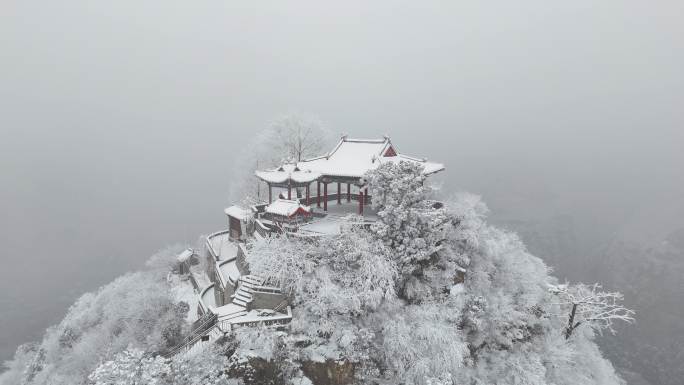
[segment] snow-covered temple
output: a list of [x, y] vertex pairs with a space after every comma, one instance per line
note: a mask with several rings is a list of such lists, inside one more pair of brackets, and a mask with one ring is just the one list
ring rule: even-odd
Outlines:
[[268, 185], [268, 201], [253, 206], [248, 209], [232, 206], [225, 211], [229, 218], [229, 232], [233, 240], [243, 241], [248, 236], [264, 237], [274, 232], [286, 232], [300, 236], [316, 236], [338, 233], [341, 217], [353, 213], [361, 215], [366, 222], [373, 222], [375, 215], [370, 206], [372, 198], [368, 193], [368, 186], [363, 176], [385, 163], [411, 162], [420, 164], [426, 176], [444, 170], [444, 165], [400, 153], [389, 137], [378, 139], [353, 139], [343, 136], [332, 150], [327, 154], [297, 162], [283, 165], [273, 169], [255, 171], [255, 176]]
[[[444, 165], [400, 153], [388, 136], [381, 139], [351, 139], [343, 136], [332, 151], [324, 155], [291, 164], [286, 164], [271, 170], [257, 170], [255, 176], [267, 184], [269, 192], [268, 200], [250, 207], [231, 206], [223, 211], [228, 216], [228, 229], [211, 234], [207, 238], [203, 257], [207, 263], [199, 263], [197, 251], [188, 251], [179, 256], [180, 272], [188, 277], [197, 294], [198, 318], [195, 333], [172, 354], [192, 350], [198, 343], [217, 338], [242, 325], [281, 324], [291, 321], [292, 315], [287, 295], [272, 283], [250, 273], [246, 257], [250, 251], [251, 239], [255, 241], [277, 234], [286, 234], [296, 237], [321, 237], [339, 233], [343, 218], [350, 214], [359, 214], [361, 225], [373, 222], [377, 217], [370, 204], [372, 200], [364, 175], [384, 163], [405, 161], [420, 164], [426, 176], [444, 170]], [[315, 182], [315, 193], [311, 188]], [[274, 197], [274, 190], [279, 193]]]
[[[359, 213], [362, 213], [364, 200], [367, 201], [368, 192], [363, 176], [368, 172], [387, 162], [407, 162], [420, 163], [424, 168], [424, 174], [432, 174], [444, 170], [444, 164], [429, 162], [425, 159], [406, 155], [399, 153], [388, 136], [381, 139], [353, 139], [343, 136], [332, 151], [324, 155], [298, 162], [294, 164], [283, 165], [273, 170], [260, 170], [255, 172], [256, 176], [268, 185], [269, 195], [269, 204], [273, 199], [273, 187], [279, 187], [287, 190], [287, 199], [291, 201], [293, 188], [297, 191], [304, 189], [304, 204], [311, 205], [311, 184], [316, 182], [316, 190], [315, 205], [320, 208], [323, 204], [323, 210], [328, 211], [328, 202], [331, 195], [338, 204], [344, 199], [349, 203], [352, 198], [352, 185], [356, 191], [359, 204]], [[336, 188], [336, 192], [329, 193], [329, 184]]]

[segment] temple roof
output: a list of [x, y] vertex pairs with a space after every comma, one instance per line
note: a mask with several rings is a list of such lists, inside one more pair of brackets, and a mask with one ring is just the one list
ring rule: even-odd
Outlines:
[[309, 171], [311, 170], [302, 170], [293, 164], [287, 164], [279, 167], [279, 168], [272, 170], [260, 171], [256, 171], [255, 175], [266, 182], [273, 184], [287, 184], [289, 180], [293, 184], [311, 183], [321, 177], [320, 173]]
[[306, 170], [324, 175], [331, 176], [361, 178], [365, 173], [378, 167], [383, 163], [388, 162], [396, 163], [403, 161], [419, 163], [424, 166], [424, 174], [431, 174], [445, 169], [444, 164], [429, 162], [427, 160], [400, 154], [391, 142], [389, 136], [382, 139], [351, 139], [344, 136], [330, 153], [323, 156], [302, 161], [297, 163], [297, 169]]
[[237, 206], [230, 206], [224, 210], [224, 213], [229, 216], [242, 220], [246, 219], [250, 217], [251, 217], [252, 213], [250, 210]]
[[303, 205], [297, 201], [293, 200], [278, 199], [265, 207], [265, 212], [272, 214], [288, 217], [291, 217], [296, 214], [299, 213], [306, 215], [310, 213], [311, 209], [307, 206]]

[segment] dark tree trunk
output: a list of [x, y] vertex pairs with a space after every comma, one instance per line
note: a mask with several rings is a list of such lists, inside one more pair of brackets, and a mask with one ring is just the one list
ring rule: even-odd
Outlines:
[[572, 310], [570, 316], [569, 315], [568, 325], [566, 329], [565, 336], [566, 340], [570, 338], [571, 335], [574, 330], [579, 324], [580, 323], [574, 324], [574, 321], [576, 313], [577, 308], [577, 304], [573, 304]]

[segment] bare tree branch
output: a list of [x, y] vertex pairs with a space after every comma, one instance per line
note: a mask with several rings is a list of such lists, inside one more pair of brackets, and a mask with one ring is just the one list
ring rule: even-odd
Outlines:
[[633, 322], [634, 311], [621, 305], [624, 296], [618, 292], [604, 292], [599, 284], [588, 285], [582, 284], [570, 285], [551, 285], [549, 291], [558, 296], [561, 302], [557, 303], [568, 316], [568, 325], [565, 330], [565, 336], [567, 340], [579, 326], [586, 324], [600, 333], [607, 329], [610, 333], [615, 334], [614, 324], [616, 321]]

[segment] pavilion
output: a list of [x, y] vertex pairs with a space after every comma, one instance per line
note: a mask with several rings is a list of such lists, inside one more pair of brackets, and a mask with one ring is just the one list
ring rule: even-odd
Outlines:
[[306, 187], [306, 205], [310, 205], [309, 198], [310, 196], [309, 187], [311, 183], [321, 178], [321, 174], [309, 170], [303, 171], [294, 164], [285, 164], [274, 170], [262, 171], [255, 171], [256, 176], [267, 183], [269, 188], [269, 204], [273, 202], [272, 193], [272, 188], [275, 187], [287, 188], [288, 191], [287, 200], [292, 200], [292, 188], [297, 188]]
[[[402, 161], [417, 163], [423, 166], [423, 172], [426, 176], [446, 169], [443, 164], [430, 162], [423, 158], [412, 157], [399, 153], [388, 136], [381, 139], [353, 139], [343, 136], [334, 148], [328, 154], [294, 163], [283, 165], [273, 170], [256, 171], [255, 175], [269, 186], [269, 204], [273, 203], [272, 187], [287, 188], [287, 200], [292, 200], [292, 188], [305, 188], [304, 204], [308, 207], [311, 203], [310, 183], [316, 182], [316, 205], [319, 209], [322, 203], [324, 211], [328, 211], [328, 200], [336, 200], [339, 205], [344, 197], [349, 203], [352, 199], [351, 185], [354, 185], [359, 192], [353, 196], [359, 201], [359, 214], [363, 214], [363, 205], [369, 203], [368, 189], [364, 176], [367, 172], [378, 168], [381, 164], [389, 162], [398, 163]], [[336, 194], [328, 194], [328, 187], [331, 183], [336, 184], [337, 189]], [[342, 192], [342, 185], [346, 185], [346, 191]]]

